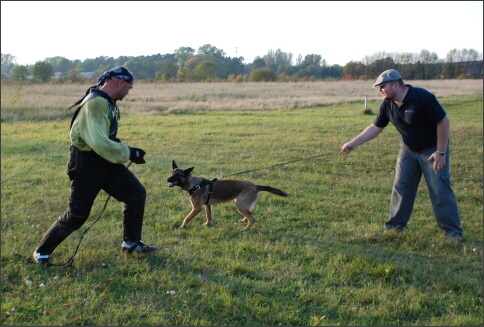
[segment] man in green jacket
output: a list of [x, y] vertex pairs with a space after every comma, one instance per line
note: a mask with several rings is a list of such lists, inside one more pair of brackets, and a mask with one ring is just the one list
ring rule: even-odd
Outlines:
[[33, 255], [35, 262], [47, 266], [51, 265], [50, 257], [55, 248], [73, 232], [81, 227], [88, 219], [93, 203], [99, 192], [103, 190], [117, 200], [124, 203], [123, 218], [123, 237], [122, 250], [129, 253], [135, 252], [140, 253], [154, 252], [156, 248], [147, 245], [142, 242], [141, 237], [146, 195], [146, 189], [135, 176], [124, 164], [129, 161], [139, 164], [145, 163], [144, 157], [145, 151], [121, 143], [117, 136], [118, 122], [120, 115], [116, 101], [121, 101], [133, 87], [134, 79], [133, 74], [125, 67], [119, 66], [105, 72], [100, 78], [97, 84], [88, 89], [85, 96], [73, 105], [80, 105], [75, 113], [71, 123], [70, 135], [71, 143], [67, 172], [71, 183], [71, 191], [68, 210], [59, 217], [45, 234], [39, 243]]

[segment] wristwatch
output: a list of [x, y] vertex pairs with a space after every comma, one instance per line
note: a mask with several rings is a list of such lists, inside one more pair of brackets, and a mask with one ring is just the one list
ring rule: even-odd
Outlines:
[[447, 153], [445, 152], [443, 152], [437, 151], [435, 152], [441, 156], [443, 156]]

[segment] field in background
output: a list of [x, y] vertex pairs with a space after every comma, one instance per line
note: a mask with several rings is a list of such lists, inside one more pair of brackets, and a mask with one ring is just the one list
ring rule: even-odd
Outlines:
[[[167, 113], [182, 111], [211, 110], [265, 110], [311, 108], [332, 104], [355, 102], [360, 103], [363, 110], [366, 97], [369, 107], [374, 111], [378, 109], [378, 104], [381, 99], [377, 89], [372, 87], [373, 81], [335, 81], [328, 82], [280, 83], [207, 83], [150, 84], [136, 83], [128, 96], [120, 103], [121, 111], [127, 113], [136, 112], [148, 114]], [[83, 95], [90, 85], [60, 84], [13, 84], [1, 82], [1, 107], [2, 121], [29, 120], [45, 120], [70, 117], [71, 113], [64, 110]], [[454, 95], [483, 94], [483, 80], [431, 80], [429, 81], [406, 81], [411, 85], [427, 88], [439, 98]]]
[[[376, 139], [347, 154], [337, 152], [340, 146], [372, 122], [375, 116], [362, 114], [364, 93], [355, 94], [353, 102], [343, 101], [336, 89], [361, 84], [332, 84], [334, 95], [309, 91], [297, 93], [300, 100], [327, 96], [325, 104], [309, 108], [276, 108], [277, 95], [289, 98], [290, 90], [309, 88], [316, 85], [280, 84], [230, 84], [184, 85], [138, 85], [120, 106], [122, 112], [119, 136], [123, 143], [146, 149], [147, 164], [129, 166], [145, 186], [148, 194], [143, 235], [144, 241], [160, 250], [151, 256], [127, 256], [121, 252], [122, 205], [111, 198], [101, 218], [84, 237], [72, 268], [56, 267], [45, 269], [27, 262], [42, 235], [67, 206], [69, 183], [65, 172], [69, 145], [68, 128], [73, 111], [66, 112], [65, 107], [84, 93], [86, 86], [2, 86], [1, 177], [1, 231], [2, 325], [19, 326], [157, 326], [161, 325], [206, 326], [348, 325], [359, 326], [481, 326], [483, 314], [483, 226], [482, 222], [483, 162], [483, 110], [482, 81], [472, 81], [475, 87], [458, 88], [471, 80], [457, 85], [431, 88], [439, 97], [451, 120], [451, 167], [453, 188], [458, 198], [464, 232], [464, 243], [457, 247], [444, 239], [434, 219], [425, 183], [420, 185], [411, 221], [404, 233], [384, 232], [399, 136], [391, 125]], [[187, 192], [166, 186], [173, 158], [180, 167], [195, 167], [194, 174], [210, 178], [262, 168], [236, 177], [279, 188], [289, 193], [288, 199], [261, 192], [254, 213], [257, 222], [247, 234], [239, 231], [243, 226], [232, 202], [213, 206], [214, 227], [205, 228], [203, 213], [193, 219], [184, 231], [177, 228], [190, 208]], [[102, 192], [95, 202], [89, 221], [59, 246], [53, 256], [54, 263], [61, 264], [71, 257], [84, 231], [98, 217], [107, 198]], [[266, 103], [268, 108], [220, 110], [211, 107], [196, 109], [197, 99], [203, 93], [206, 104], [231, 103], [221, 95], [235, 99], [235, 90], [241, 86], [258, 103]], [[178, 109], [152, 110], [143, 111], [135, 108], [147, 108], [150, 93], [155, 103], [169, 97], [171, 106], [186, 103]], [[375, 113], [380, 99], [376, 94], [369, 104]], [[274, 165], [295, 160], [296, 162], [269, 168]], [[454, 95], [439, 95], [444, 89]]]

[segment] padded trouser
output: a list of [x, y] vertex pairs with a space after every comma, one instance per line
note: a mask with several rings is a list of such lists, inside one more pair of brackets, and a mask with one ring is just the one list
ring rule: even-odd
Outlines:
[[38, 245], [36, 251], [43, 254], [51, 254], [58, 245], [74, 231], [80, 228], [88, 219], [94, 201], [101, 189], [117, 200], [124, 203], [123, 218], [123, 240], [129, 242], [136, 242], [141, 240], [142, 228], [146, 196], [146, 191], [144, 187], [130, 170], [122, 164], [113, 164], [107, 161], [92, 151], [81, 151], [71, 145], [71, 148], [67, 172], [71, 181], [71, 191], [68, 210], [61, 215], [54, 223], [44, 236]]

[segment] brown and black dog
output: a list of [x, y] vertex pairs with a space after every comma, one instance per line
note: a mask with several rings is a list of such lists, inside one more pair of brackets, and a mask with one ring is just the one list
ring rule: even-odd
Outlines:
[[257, 201], [257, 193], [260, 191], [266, 191], [281, 196], [287, 196], [286, 193], [278, 189], [267, 186], [257, 185], [249, 181], [235, 180], [210, 180], [192, 175], [193, 167], [182, 169], [178, 168], [173, 159], [172, 165], [173, 173], [167, 180], [169, 187], [179, 186], [190, 194], [190, 201], [192, 206], [192, 210], [184, 219], [180, 228], [185, 228], [189, 221], [201, 212], [204, 206], [206, 213], [206, 221], [205, 225], [209, 226], [212, 220], [211, 209], [212, 205], [235, 200], [238, 212], [244, 216], [243, 221], [249, 221], [242, 231], [248, 230], [254, 224], [255, 220], [251, 212]]

